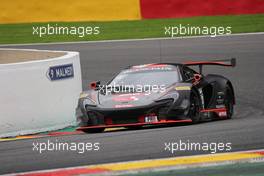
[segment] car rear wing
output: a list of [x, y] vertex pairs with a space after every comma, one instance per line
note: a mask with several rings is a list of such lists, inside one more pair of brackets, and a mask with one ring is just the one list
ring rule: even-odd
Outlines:
[[199, 66], [200, 74], [202, 74], [202, 66], [205, 65], [215, 65], [219, 66], [234, 67], [236, 66], [236, 58], [232, 58], [230, 59], [221, 60], [207, 61], [194, 61], [184, 62], [183, 64], [187, 66]]

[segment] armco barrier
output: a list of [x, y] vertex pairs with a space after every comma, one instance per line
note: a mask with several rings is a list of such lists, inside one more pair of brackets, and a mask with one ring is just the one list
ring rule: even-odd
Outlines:
[[0, 92], [0, 137], [13, 136], [40, 132], [62, 128], [71, 125], [75, 123], [75, 109], [77, 105], [78, 96], [82, 89], [81, 75], [79, 52], [44, 51], [32, 50], [26, 50], [0, 49], [0, 83], [1, 87]]
[[264, 13], [264, 0], [140, 0], [141, 12], [142, 18], [146, 19], [157, 18], [178, 18], [183, 17], [202, 16], [225, 15], [251, 14], [255, 14]]

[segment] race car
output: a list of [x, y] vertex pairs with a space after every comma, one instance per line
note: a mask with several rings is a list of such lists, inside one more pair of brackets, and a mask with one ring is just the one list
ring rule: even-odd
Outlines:
[[156, 63], [132, 66], [123, 70], [113, 78], [105, 85], [101, 85], [99, 81], [90, 83], [91, 89], [80, 94], [78, 105], [76, 109], [76, 116], [79, 127], [76, 129], [86, 132], [103, 132], [106, 128], [121, 127], [136, 128], [150, 125], [173, 124], [171, 123], [185, 122], [196, 123], [216, 119], [230, 119], [234, 113], [235, 98], [234, 89], [230, 80], [221, 75], [211, 74], [203, 75], [203, 65], [212, 65], [230, 67], [235, 67], [237, 59], [233, 58], [232, 59], [208, 61], [196, 61], [181, 63]]

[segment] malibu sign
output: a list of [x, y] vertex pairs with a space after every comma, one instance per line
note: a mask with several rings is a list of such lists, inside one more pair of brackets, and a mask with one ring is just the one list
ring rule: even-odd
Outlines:
[[48, 78], [52, 81], [54, 81], [64, 79], [70, 78], [74, 77], [74, 73], [73, 64], [65, 64], [67, 65], [62, 65], [54, 66], [50, 67], [47, 73]]

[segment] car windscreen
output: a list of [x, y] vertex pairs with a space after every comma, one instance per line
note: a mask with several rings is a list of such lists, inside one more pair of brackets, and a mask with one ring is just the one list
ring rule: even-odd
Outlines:
[[153, 86], [158, 85], [156, 86], [161, 86], [161, 85], [166, 87], [176, 82], [179, 82], [179, 75], [178, 71], [176, 67], [168, 67], [164, 69], [155, 68], [151, 68], [143, 69], [145, 68], [137, 69], [131, 69], [125, 70], [121, 72], [111, 81], [109, 85], [111, 86], [116, 85], [124, 86], [129, 85], [135, 85], [133, 86], [139, 85], [143, 85], [141, 86], [148, 85]]

